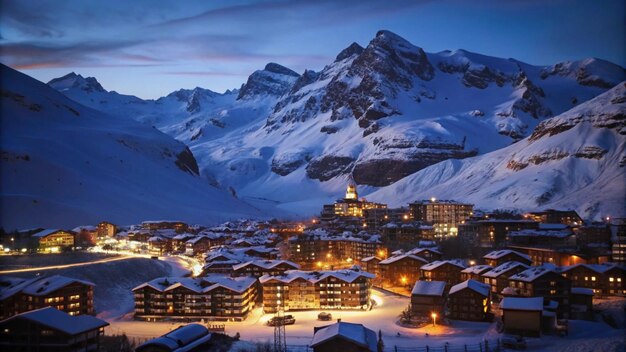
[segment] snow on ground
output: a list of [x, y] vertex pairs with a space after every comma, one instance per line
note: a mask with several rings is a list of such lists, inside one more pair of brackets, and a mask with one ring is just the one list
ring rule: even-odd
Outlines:
[[[392, 351], [394, 346], [408, 348], [425, 347], [441, 347], [447, 343], [451, 346], [476, 345], [486, 339], [492, 341], [501, 337], [497, 332], [495, 323], [451, 321], [449, 326], [439, 325], [430, 325], [420, 328], [405, 328], [396, 324], [399, 313], [409, 305], [409, 298], [392, 294], [385, 291], [374, 290], [375, 299], [381, 303], [369, 311], [331, 311], [334, 320], [339, 319], [346, 322], [360, 323], [377, 332], [381, 329], [386, 350]], [[528, 351], [573, 351], [577, 352], [622, 351], [624, 347], [624, 329], [613, 329], [603, 322], [571, 320], [569, 336], [564, 337], [544, 335], [540, 338], [528, 338]], [[242, 340], [233, 347], [232, 351], [256, 349], [257, 344], [272, 343], [274, 329], [265, 324], [273, 315], [263, 314], [261, 308], [256, 308], [244, 322], [226, 322], [226, 333], [232, 336], [239, 332]], [[129, 337], [140, 341], [162, 335], [183, 324], [176, 322], [147, 322], [133, 321], [130, 314], [121, 319], [109, 320], [111, 325], [105, 329], [107, 334], [115, 334], [126, 333]], [[287, 312], [295, 317], [297, 323], [286, 326], [287, 345], [305, 346], [311, 343], [314, 327], [326, 325], [333, 322], [324, 322], [317, 320], [318, 310], [312, 311]], [[610, 303], [610, 309], [620, 308], [620, 303]]]

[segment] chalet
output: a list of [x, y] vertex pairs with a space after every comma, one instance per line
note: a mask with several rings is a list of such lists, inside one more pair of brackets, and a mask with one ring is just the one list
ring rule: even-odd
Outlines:
[[438, 250], [434, 248], [424, 248], [418, 247], [405, 252], [406, 254], [415, 255], [423, 258], [429, 262], [430, 262], [443, 259], [442, 258], [442, 253]]
[[445, 294], [446, 282], [440, 281], [416, 281], [411, 293], [411, 300], [410, 309], [413, 316], [425, 316], [429, 317], [434, 313], [440, 317], [444, 317], [445, 307], [445, 301], [446, 297]]
[[461, 280], [465, 281], [471, 279], [483, 282], [482, 275], [483, 274], [493, 269], [493, 267], [489, 265], [474, 265], [469, 267], [462, 270], [461, 273]]
[[493, 267], [496, 267], [504, 263], [513, 261], [522, 263], [529, 266], [532, 262], [532, 258], [529, 256], [523, 253], [508, 249], [503, 250], [496, 250], [489, 253], [483, 256], [485, 263]]
[[505, 333], [526, 336], [540, 336], [542, 328], [543, 298], [539, 297], [526, 298], [516, 297], [505, 297], [500, 304], [502, 311], [502, 320]]
[[54, 229], [48, 229], [36, 233], [32, 235], [33, 238], [38, 240], [39, 246], [39, 250], [43, 252], [58, 252], [62, 250], [66, 250], [75, 247], [75, 240], [76, 234], [71, 231], [60, 230]]
[[149, 231], [156, 230], [162, 230], [169, 229], [174, 230], [179, 233], [189, 231], [189, 226], [185, 222], [179, 221], [165, 220], [160, 221], [146, 221], [142, 222], [142, 228]]
[[483, 321], [489, 318], [490, 312], [490, 286], [471, 279], [452, 286], [448, 294], [448, 305], [451, 319], [479, 321]]
[[206, 326], [198, 324], [187, 324], [179, 327], [159, 337], [146, 341], [135, 349], [135, 352], [162, 352], [209, 350], [210, 346], [210, 341], [212, 336]]
[[593, 300], [594, 292], [592, 289], [579, 287], [571, 287], [571, 294], [570, 298], [571, 315], [572, 319], [578, 319], [593, 320], [594, 315], [593, 310]]
[[531, 257], [533, 265], [540, 265], [546, 263], [553, 264], [559, 266], [567, 266], [579, 264], [600, 264], [608, 261], [610, 254], [607, 250], [606, 254], [601, 252], [591, 253], [582, 253], [573, 248], [554, 248], [543, 246], [528, 246], [510, 245], [507, 247], [526, 254]]
[[75, 242], [76, 246], [82, 246], [87, 247], [95, 245], [97, 238], [97, 227], [87, 225], [89, 226], [81, 226], [77, 227], [72, 230], [75, 234]]
[[172, 251], [182, 253], [186, 252], [186, 242], [191, 239], [196, 237], [197, 236], [190, 233], [181, 233], [183, 234], [178, 234], [173, 237], [172, 240]]
[[105, 221], [98, 223], [97, 230], [97, 236], [98, 240], [103, 240], [109, 238], [113, 238], [115, 235], [117, 231], [117, 227], [113, 224]]
[[552, 224], [564, 224], [568, 226], [579, 226], [583, 224], [582, 218], [578, 215], [576, 211], [572, 210], [562, 210], [548, 209], [541, 212], [533, 212], [526, 215], [527, 217], [539, 222], [543, 223]]
[[371, 257], [366, 257], [361, 259], [361, 267], [364, 271], [372, 273], [376, 276], [375, 280], [380, 279], [380, 266], [379, 264], [382, 259], [378, 257], [374, 256], [369, 256]]
[[295, 263], [284, 260], [267, 260], [260, 259], [256, 260], [250, 261], [244, 263], [238, 264], [232, 266], [232, 276], [252, 276], [258, 278], [265, 275], [271, 275], [269, 276], [279, 275], [288, 270], [298, 270], [301, 268]]
[[510, 261], [502, 264], [482, 274], [482, 281], [486, 284], [490, 285], [492, 294], [492, 296], [500, 296], [505, 288], [509, 287], [509, 282], [508, 278], [520, 272], [527, 270], [530, 266], [516, 261]]
[[424, 265], [420, 267], [421, 275], [421, 279], [427, 281], [444, 281], [450, 286], [461, 282], [461, 271], [465, 269], [465, 266], [462, 262], [454, 260], [442, 260], [440, 261], [435, 261]]
[[552, 267], [545, 265], [546, 266], [533, 267], [509, 277], [509, 286], [517, 290], [519, 296], [532, 297], [542, 297], [547, 305], [550, 301], [554, 301], [558, 303], [557, 315], [566, 318], [569, 316], [569, 306], [571, 286], [571, 281], [558, 273]]
[[135, 302], [135, 319], [153, 321], [166, 319], [181, 320], [200, 320], [209, 317], [215, 320], [243, 320], [254, 307], [257, 295], [256, 279], [251, 277], [240, 277], [234, 278], [216, 275], [199, 278], [173, 277], [158, 278], [135, 287], [133, 291]]
[[626, 268], [612, 263], [605, 263], [603, 264], [579, 264], [571, 266], [562, 267], [560, 272], [565, 277], [572, 281], [572, 286], [592, 289], [595, 295], [602, 297], [608, 295], [626, 295]]
[[196, 236], [189, 239], [185, 242], [185, 254], [190, 256], [194, 256], [206, 252], [211, 246], [211, 239], [207, 237], [203, 236]]
[[17, 314], [31, 310], [52, 306], [71, 315], [88, 315], [94, 313], [93, 306], [93, 290], [94, 284], [87, 281], [56, 275], [27, 279], [4, 277], [0, 278], [0, 319], [4, 319]]
[[152, 255], [156, 255], [160, 256], [172, 250], [172, 242], [170, 239], [158, 236], [153, 236], [148, 239], [148, 247], [149, 251]]
[[365, 327], [361, 324], [348, 323], [340, 321], [334, 324], [314, 328], [314, 334], [310, 345], [314, 352], [378, 352], [378, 342], [376, 333], [372, 330]]
[[478, 219], [466, 221], [459, 226], [459, 237], [463, 238], [482, 247], [493, 247], [505, 245], [507, 234], [511, 231], [518, 231], [526, 229], [537, 229], [540, 224], [536, 221], [525, 219], [490, 219]]
[[286, 271], [279, 275], [265, 275], [259, 278], [263, 291], [264, 312], [269, 313], [278, 311], [279, 304], [287, 311], [305, 309], [367, 309], [370, 305], [370, 296], [371, 280], [375, 278], [373, 274], [353, 269], [331, 271], [308, 271], [292, 270]]
[[420, 278], [420, 267], [428, 263], [425, 259], [416, 255], [408, 254], [400, 254], [388, 258], [379, 262], [378, 266], [383, 287], [385, 286], [404, 287], [408, 287]]
[[104, 333], [104, 327], [110, 325], [105, 321], [88, 315], [72, 316], [53, 307], [46, 307], [18, 314], [0, 322], [0, 350], [7, 351], [39, 351], [44, 352], [51, 351], [99, 351], [101, 344], [101, 337]]

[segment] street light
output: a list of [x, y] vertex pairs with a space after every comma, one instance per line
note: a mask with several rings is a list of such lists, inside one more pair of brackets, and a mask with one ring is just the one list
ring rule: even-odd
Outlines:
[[433, 326], [436, 326], [436, 321], [437, 315], [434, 311], [431, 315], [431, 316], [433, 319]]

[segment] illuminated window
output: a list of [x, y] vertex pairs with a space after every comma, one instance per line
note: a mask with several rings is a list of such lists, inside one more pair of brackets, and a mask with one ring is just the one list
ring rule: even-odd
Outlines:
[[610, 282], [614, 282], [614, 278], [612, 277], [610, 277], [609, 280]]
[[594, 281], [596, 281], [596, 277], [594, 276], [592, 276], [591, 280]]

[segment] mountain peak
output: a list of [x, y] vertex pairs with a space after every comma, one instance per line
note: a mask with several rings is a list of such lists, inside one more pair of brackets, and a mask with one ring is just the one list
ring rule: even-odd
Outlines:
[[60, 91], [68, 90], [72, 88], [78, 88], [85, 91], [90, 92], [107, 92], [94, 77], [89, 77], [85, 78], [81, 75], [74, 72], [72, 72], [64, 76], [50, 80], [47, 84], [48, 85], [53, 88]]
[[286, 67], [276, 63], [270, 62], [265, 66], [264, 70], [267, 71], [274, 73], [286, 75], [290, 76], [299, 77], [300, 75], [294, 71]]
[[354, 42], [352, 44], [340, 52], [337, 56], [335, 60], [335, 62], [341, 61], [354, 55], [359, 55], [363, 52], [364, 48], [359, 45], [358, 43]]

